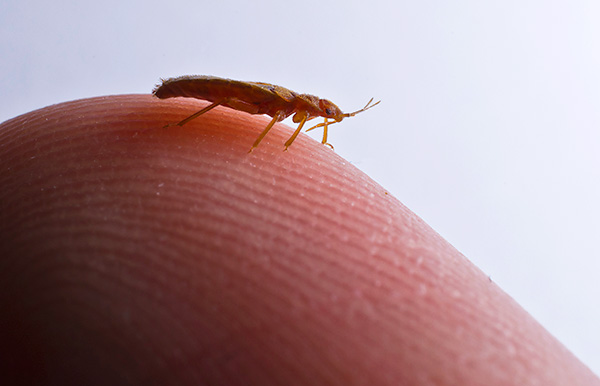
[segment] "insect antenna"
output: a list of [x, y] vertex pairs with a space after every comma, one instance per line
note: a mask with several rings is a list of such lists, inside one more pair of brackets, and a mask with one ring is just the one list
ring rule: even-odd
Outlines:
[[354, 112], [350, 113], [343, 114], [344, 117], [350, 117], [362, 112], [363, 112], [375, 106], [381, 102], [381, 100], [376, 102], [377, 103], [371, 104], [374, 98], [371, 98], [365, 106], [361, 109]]

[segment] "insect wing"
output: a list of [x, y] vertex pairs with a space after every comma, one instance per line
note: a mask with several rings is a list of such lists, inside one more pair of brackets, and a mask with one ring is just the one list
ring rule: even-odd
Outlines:
[[262, 89], [268, 90], [276, 95], [284, 101], [290, 103], [294, 101], [298, 94], [286, 88], [279, 86], [267, 83], [257, 82], [248, 82], [246, 83], [251, 84]]

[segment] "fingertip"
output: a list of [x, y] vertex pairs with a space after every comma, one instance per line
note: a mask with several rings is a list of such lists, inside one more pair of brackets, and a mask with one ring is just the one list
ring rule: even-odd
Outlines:
[[[65, 380], [75, 369], [81, 382], [127, 379], [140, 383], [281, 384], [352, 383], [375, 384], [561, 384], [598, 379], [482, 273], [408, 209], [367, 176], [320, 143], [302, 135], [283, 153], [281, 147], [294, 130], [276, 124], [258, 147], [247, 150], [270, 120], [219, 107], [182, 126], [162, 127], [203, 109], [206, 103], [184, 98], [161, 100], [145, 95], [100, 97], [56, 105], [7, 121], [1, 125], [2, 159], [0, 214], [0, 274], [5, 284], [3, 302], [17, 308], [22, 334], [36, 336], [43, 346], [41, 361], [52, 370], [53, 380]], [[29, 361], [24, 350], [17, 359]]]

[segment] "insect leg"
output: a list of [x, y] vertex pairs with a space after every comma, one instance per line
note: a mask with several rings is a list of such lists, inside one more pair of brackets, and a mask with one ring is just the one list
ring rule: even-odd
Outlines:
[[329, 146], [332, 149], [334, 149], [332, 145], [327, 142], [328, 132], [328, 127], [329, 123], [327, 118], [324, 118], [324, 122], [323, 125], [324, 129], [323, 134], [322, 144], [325, 145]]
[[329, 126], [336, 123], [339, 123], [339, 121], [332, 121], [330, 122], [323, 122], [316, 125], [306, 130], [306, 132], [313, 130], [320, 127]]
[[286, 142], [284, 151], [287, 151], [288, 148], [293, 142], [299, 134], [303, 126], [307, 120], [308, 116], [309, 115], [304, 115], [304, 116], [300, 122], [298, 127], [291, 137]]
[[328, 119], [326, 118], [324, 118], [324, 123], [323, 127], [324, 127], [323, 135], [322, 144], [326, 144], [327, 143], [328, 129]]
[[164, 126], [166, 127], [175, 126], [173, 125], [181, 126], [203, 114], [211, 110], [224, 102], [224, 100], [220, 100], [220, 101], [215, 102], [190, 116], [175, 124], [171, 124]]
[[323, 137], [322, 142], [322, 144], [326, 145], [332, 148], [333, 150], [333, 146], [331, 144], [327, 143], [328, 130], [328, 126], [339, 122], [340, 121], [335, 121], [329, 122], [327, 118], [325, 118], [325, 121], [314, 126], [306, 130], [307, 132], [320, 127], [324, 127]]
[[283, 113], [277, 112], [273, 117], [273, 118], [266, 127], [256, 140], [249, 151], [249, 153], [253, 151], [253, 149], [257, 147], [266, 135], [276, 122], [280, 121], [284, 118]]

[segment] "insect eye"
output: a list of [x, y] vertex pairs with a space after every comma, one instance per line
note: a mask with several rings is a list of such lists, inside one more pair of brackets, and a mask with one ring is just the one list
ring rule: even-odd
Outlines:
[[332, 109], [328, 108], [325, 110], [327, 116], [328, 115], [332, 115], [333, 113]]

